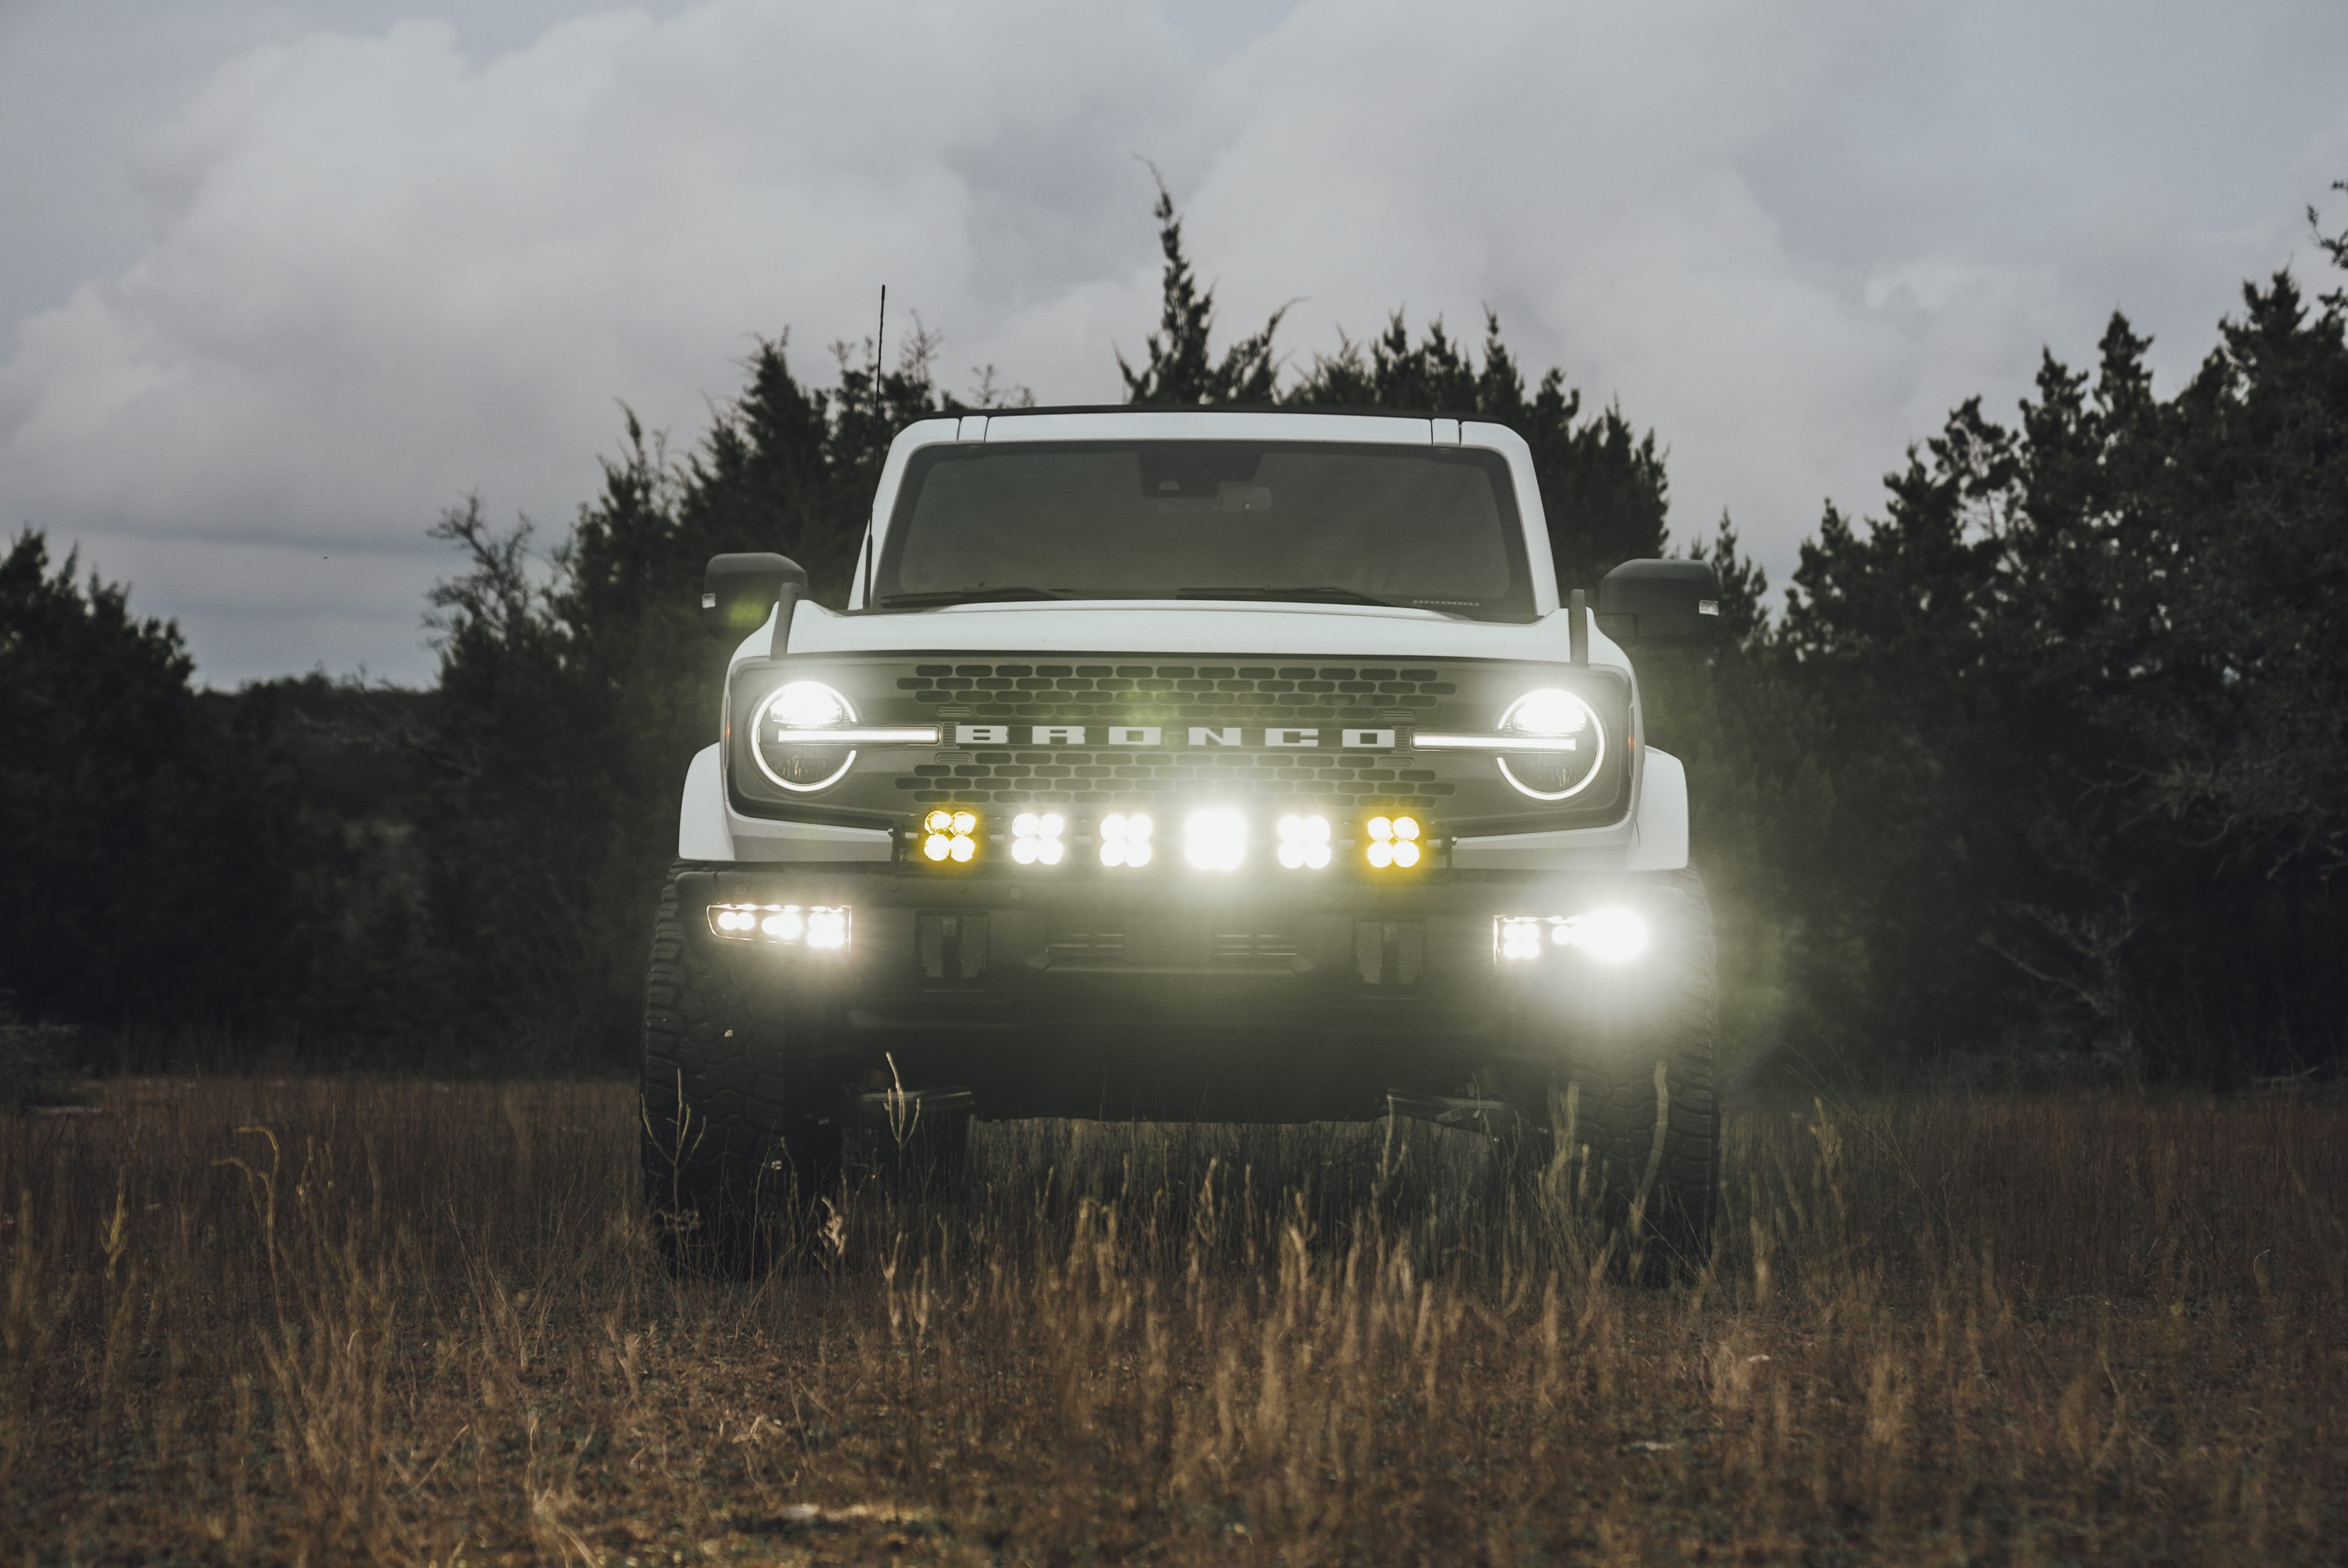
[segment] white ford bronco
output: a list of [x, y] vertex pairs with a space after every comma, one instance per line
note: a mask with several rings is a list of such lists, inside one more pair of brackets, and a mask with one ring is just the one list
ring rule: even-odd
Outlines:
[[649, 966], [643, 1091], [646, 1191], [672, 1255], [751, 1267], [777, 1219], [826, 1191], [858, 1123], [892, 1125], [928, 1182], [951, 1182], [973, 1116], [1279, 1121], [1416, 1116], [1486, 1131], [1504, 1168], [1534, 1176], [1565, 1159], [1613, 1214], [1684, 1253], [1704, 1246], [1716, 1191], [1713, 932], [1702, 885], [1690, 871], [1684, 767], [1645, 743], [1631, 649], [1703, 644], [1718, 623], [1717, 585], [1702, 562], [1635, 560], [1560, 602], [1529, 449], [1500, 425], [1368, 414], [1045, 408], [925, 419], [891, 447], [844, 613], [808, 601], [802, 570], [774, 553], [714, 558], [701, 607], [712, 634], [736, 640], [722, 694], [722, 739], [692, 760]]

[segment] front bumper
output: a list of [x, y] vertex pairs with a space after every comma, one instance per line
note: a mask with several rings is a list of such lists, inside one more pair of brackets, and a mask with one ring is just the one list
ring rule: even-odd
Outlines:
[[[1672, 1014], [1688, 975], [1682, 886], [1668, 879], [1620, 874], [1435, 872], [1403, 882], [1264, 876], [1064, 883], [1032, 875], [926, 876], [894, 866], [720, 867], [681, 873], [678, 892], [688, 940], [704, 961], [723, 966], [752, 1013], [777, 1022], [796, 1065], [849, 1088], [952, 1084], [972, 1088], [982, 1113], [1259, 1119], [1373, 1118], [1392, 1089], [1441, 1092], [1570, 1052], [1619, 1048]], [[1494, 927], [1501, 918], [1567, 916], [1601, 908], [1637, 910], [1653, 937], [1637, 959], [1612, 964], [1562, 947], [1528, 962], [1501, 956]], [[778, 905], [849, 911], [847, 945], [826, 951], [726, 939], [711, 928], [712, 907]]]

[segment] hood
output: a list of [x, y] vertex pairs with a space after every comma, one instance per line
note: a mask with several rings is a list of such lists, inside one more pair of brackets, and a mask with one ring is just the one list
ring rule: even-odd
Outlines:
[[[788, 645], [792, 655], [860, 653], [1128, 653], [1137, 655], [1331, 656], [1361, 659], [1458, 658], [1565, 663], [1570, 655], [1566, 611], [1525, 624], [1473, 621], [1426, 610], [1369, 606], [1182, 601], [1121, 600], [968, 604], [903, 613], [841, 614], [808, 602], [798, 605]], [[1631, 665], [1620, 648], [1599, 632], [1591, 617], [1590, 663], [1630, 673]], [[734, 662], [764, 657], [771, 638], [772, 618], [736, 650]]]

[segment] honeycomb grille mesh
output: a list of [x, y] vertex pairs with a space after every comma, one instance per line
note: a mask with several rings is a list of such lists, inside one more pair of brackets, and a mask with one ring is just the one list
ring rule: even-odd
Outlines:
[[[899, 696], [942, 722], [1086, 725], [1156, 724], [1177, 735], [1192, 727], [1395, 727], [1420, 723], [1458, 687], [1432, 668], [1251, 664], [920, 664], [895, 681]], [[1075, 804], [1102, 804], [1155, 795], [1364, 799], [1406, 803], [1447, 798], [1456, 788], [1415, 758], [1390, 753], [1171, 746], [1163, 748], [991, 748], [943, 751], [893, 781], [909, 804], [1060, 799]]]

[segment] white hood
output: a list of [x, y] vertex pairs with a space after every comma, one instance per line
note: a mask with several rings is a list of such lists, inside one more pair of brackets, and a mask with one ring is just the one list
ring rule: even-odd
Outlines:
[[[808, 602], [797, 606], [788, 645], [791, 655], [894, 652], [938, 654], [1052, 653], [1278, 658], [1288, 655], [1385, 661], [1449, 657], [1566, 663], [1570, 655], [1566, 611], [1519, 625], [1469, 620], [1425, 610], [1348, 605], [1119, 600], [967, 604], [906, 613], [841, 614]], [[1629, 673], [1625, 655], [1591, 625], [1589, 662]], [[771, 639], [772, 618], [738, 648], [735, 662], [764, 656]]]

